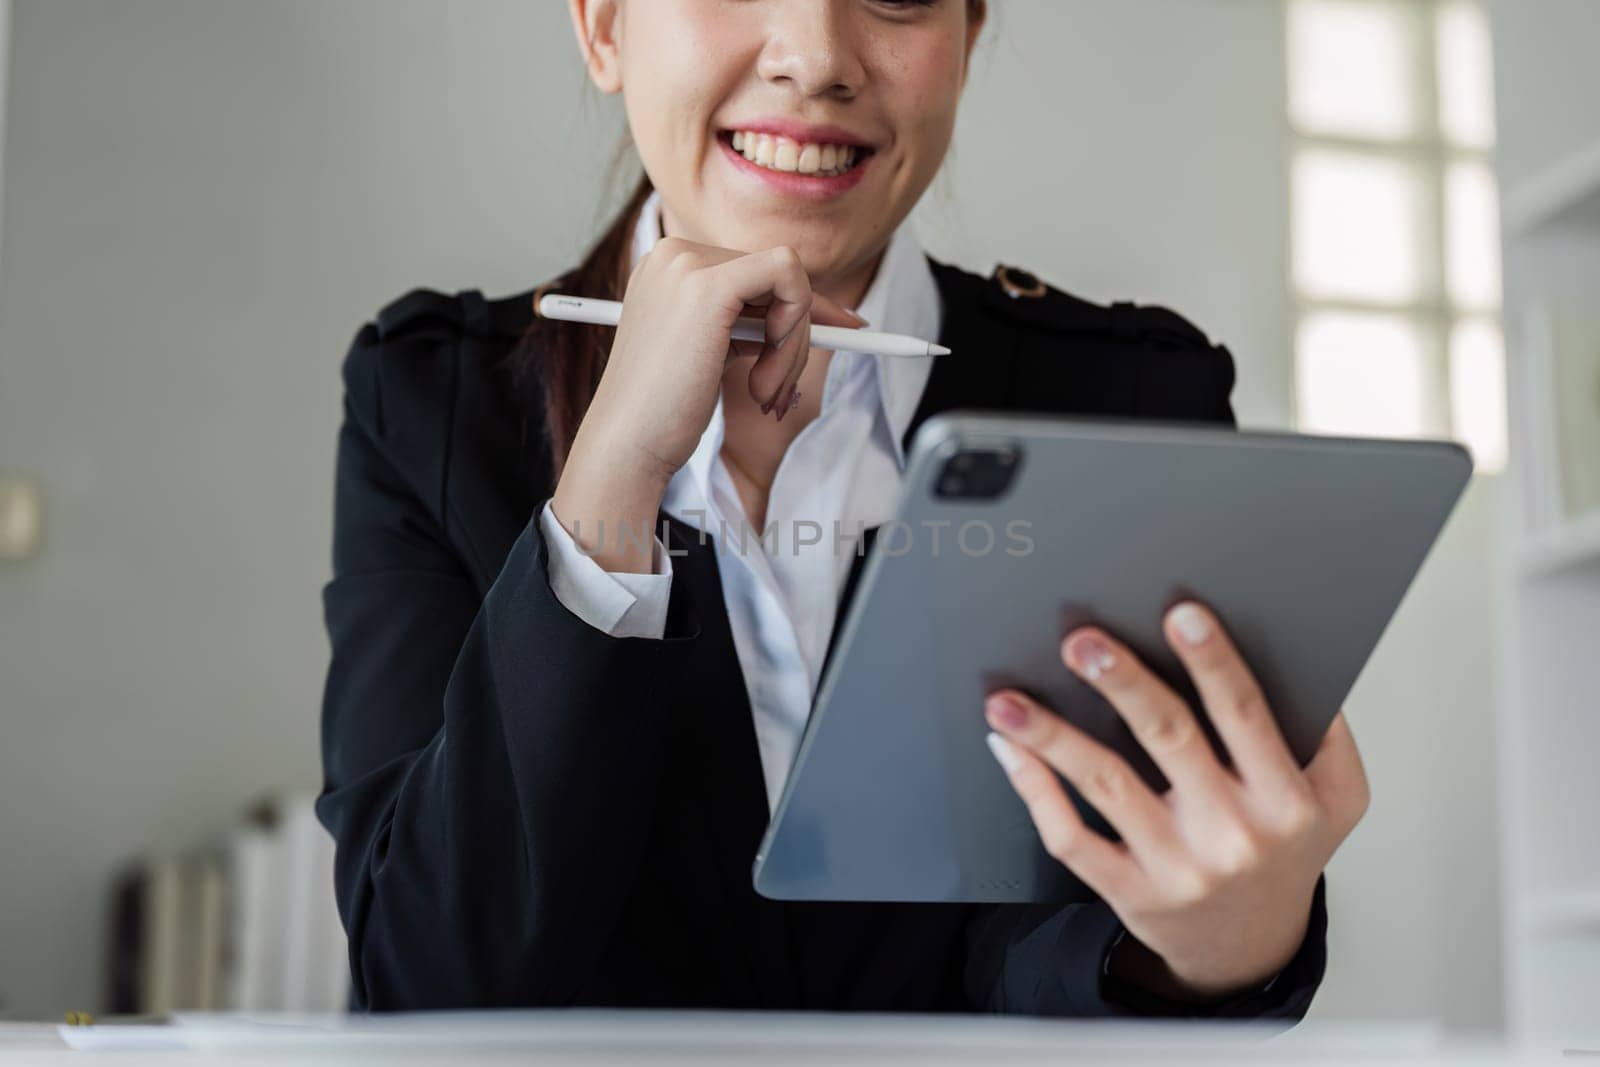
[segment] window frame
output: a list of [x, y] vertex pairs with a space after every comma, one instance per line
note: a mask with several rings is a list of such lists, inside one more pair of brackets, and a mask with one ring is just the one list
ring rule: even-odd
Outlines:
[[[1397, 161], [1413, 169], [1419, 192], [1418, 243], [1418, 291], [1414, 299], [1395, 301], [1321, 297], [1304, 292], [1292, 268], [1288, 279], [1293, 356], [1291, 372], [1293, 422], [1298, 428], [1303, 421], [1301, 327], [1308, 317], [1326, 313], [1368, 314], [1406, 318], [1419, 330], [1422, 343], [1423, 410], [1419, 414], [1424, 433], [1461, 439], [1452, 408], [1451, 345], [1454, 332], [1462, 324], [1491, 322], [1503, 335], [1503, 289], [1491, 306], [1476, 307], [1457, 303], [1450, 292], [1448, 270], [1450, 251], [1448, 185], [1451, 168], [1459, 164], [1484, 165], [1494, 174], [1495, 145], [1477, 146], [1452, 141], [1443, 125], [1440, 51], [1442, 10], [1463, 3], [1487, 18], [1483, 0], [1365, 0], [1408, 14], [1411, 36], [1411, 91], [1414, 95], [1416, 123], [1410, 135], [1399, 139], [1324, 132], [1303, 127], [1293, 111], [1296, 56], [1293, 37], [1294, 8], [1307, 0], [1285, 0], [1282, 8], [1286, 49], [1285, 117], [1288, 130], [1288, 167], [1291, 212], [1296, 202], [1294, 184], [1298, 160], [1307, 152], [1328, 151]], [[1296, 221], [1291, 217], [1289, 263], [1296, 263]]]

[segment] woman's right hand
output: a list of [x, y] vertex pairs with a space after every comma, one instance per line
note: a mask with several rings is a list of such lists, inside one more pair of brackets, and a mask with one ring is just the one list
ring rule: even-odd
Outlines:
[[[666, 485], [692, 454], [711, 417], [730, 359], [753, 356], [746, 383], [752, 399], [767, 411], [783, 412], [808, 359], [812, 322], [849, 327], [861, 326], [861, 318], [814, 291], [798, 254], [787, 246], [750, 254], [665, 237], [637, 265], [629, 281], [622, 316], [605, 371], [572, 446], [552, 505], [558, 520], [607, 570], [649, 573], [653, 568], [641, 530], [652, 529]], [[740, 317], [765, 317], [765, 343], [733, 341], [731, 331]], [[634, 538], [613, 536], [613, 531], [633, 531]], [[601, 520], [607, 533], [597, 537]]]
[[[629, 282], [622, 317], [606, 369], [584, 423], [634, 447], [667, 480], [689, 459], [710, 419], [729, 358], [755, 357], [748, 376], [748, 391], [757, 405], [782, 412], [808, 358], [812, 321], [848, 327], [861, 325], [859, 317], [814, 292], [797, 252], [785, 246], [750, 254], [665, 237], [639, 262]], [[730, 332], [739, 318], [766, 317], [766, 343], [732, 341]]]

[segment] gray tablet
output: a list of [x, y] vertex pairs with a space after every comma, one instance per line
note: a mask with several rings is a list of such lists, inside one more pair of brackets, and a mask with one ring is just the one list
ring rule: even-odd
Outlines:
[[1020, 686], [1122, 754], [1158, 789], [1166, 784], [1112, 708], [1061, 664], [1058, 646], [1069, 629], [1093, 621], [1119, 636], [1198, 708], [1192, 686], [1162, 637], [1160, 619], [1177, 599], [1195, 597], [1215, 608], [1256, 673], [1296, 756], [1307, 762], [1354, 683], [1470, 477], [1471, 460], [1454, 444], [1243, 433], [1221, 428], [953, 413], [929, 420], [916, 436], [897, 519], [879, 529], [817, 696], [807, 731], [754, 867], [756, 891], [775, 899], [928, 902], [1024, 902], [1090, 899], [1093, 894], [1044, 851], [1026, 811], [985, 746], [984, 696], [1001, 685]]

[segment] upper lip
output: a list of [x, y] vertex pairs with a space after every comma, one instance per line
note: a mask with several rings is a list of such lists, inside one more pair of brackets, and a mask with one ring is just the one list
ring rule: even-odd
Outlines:
[[828, 125], [813, 125], [782, 117], [774, 117], [745, 121], [726, 128], [731, 131], [754, 132], [784, 137], [801, 144], [843, 145], [866, 149], [874, 148], [871, 141], [840, 127]]

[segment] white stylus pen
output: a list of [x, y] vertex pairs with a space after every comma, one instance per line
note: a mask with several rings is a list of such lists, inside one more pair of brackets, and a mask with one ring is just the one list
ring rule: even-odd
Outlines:
[[[924, 357], [950, 354], [950, 349], [928, 341], [908, 336], [814, 324], [811, 330], [811, 342], [814, 347], [893, 357]], [[548, 319], [614, 327], [619, 324], [623, 306], [621, 302], [548, 293], [539, 300], [537, 310], [540, 316]], [[733, 339], [758, 342], [765, 340], [765, 323], [762, 319], [742, 318], [737, 320], [731, 334]]]

